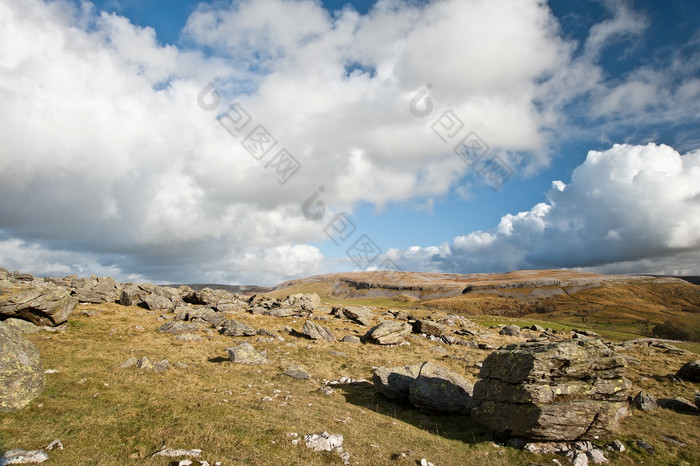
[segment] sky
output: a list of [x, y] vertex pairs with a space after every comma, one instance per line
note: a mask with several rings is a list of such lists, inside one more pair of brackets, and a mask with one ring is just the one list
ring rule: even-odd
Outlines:
[[122, 281], [165, 283], [214, 283], [270, 285], [310, 275], [353, 270], [395, 270], [462, 273], [559, 268], [606, 273], [700, 275], [700, 8], [695, 0], [549, 0], [241, 0], [208, 2], [183, 0], [0, 0], [0, 266], [41, 276], [108, 275]]

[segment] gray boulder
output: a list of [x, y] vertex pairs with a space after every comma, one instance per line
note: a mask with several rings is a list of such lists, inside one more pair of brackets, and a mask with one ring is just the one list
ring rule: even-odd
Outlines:
[[160, 326], [157, 330], [161, 333], [176, 334], [187, 333], [197, 332], [200, 328], [199, 324], [194, 323], [179, 321], [169, 321]]
[[417, 333], [422, 333], [433, 336], [440, 337], [449, 333], [449, 328], [445, 325], [432, 321], [424, 319], [416, 321], [414, 325], [414, 331]]
[[373, 376], [373, 383], [382, 394], [388, 398], [394, 400], [408, 400], [411, 385], [419, 375], [422, 364], [415, 364], [415, 365], [395, 367], [391, 368], [381, 367], [375, 370]]
[[369, 330], [369, 331], [366, 335], [367, 339], [375, 343], [382, 345], [388, 345], [399, 344], [405, 341], [405, 337], [409, 335], [412, 331], [412, 327], [409, 323], [394, 321], [385, 321]]
[[261, 364], [265, 364], [269, 362], [264, 353], [258, 351], [249, 343], [246, 342], [234, 347], [226, 349], [230, 360], [235, 363], [252, 364], [256, 365]]
[[20, 333], [21, 334], [30, 334], [38, 332], [42, 328], [28, 321], [14, 318], [10, 318], [2, 321], [7, 327]]
[[658, 405], [660, 408], [669, 409], [679, 413], [688, 414], [697, 414], [698, 410], [694, 403], [684, 398], [680, 397], [674, 398], [661, 398], [657, 400]]
[[657, 400], [642, 390], [640, 390], [631, 401], [631, 406], [636, 409], [649, 412], [649, 411], [653, 411], [659, 408]]
[[0, 300], [0, 316], [19, 318], [29, 321], [37, 325], [57, 326], [67, 321], [78, 303], [77, 299], [71, 296], [68, 288], [52, 286], [50, 287], [39, 287], [12, 295], [8, 298]]
[[501, 329], [499, 333], [500, 335], [513, 336], [520, 336], [520, 329], [521, 328], [516, 325], [511, 324], [506, 326], [502, 329]]
[[95, 304], [104, 303], [114, 303], [120, 298], [120, 287], [115, 280], [110, 277], [101, 277], [91, 276], [93, 277], [70, 281], [73, 288], [72, 295], [76, 297], [81, 303], [91, 303]]
[[36, 346], [25, 338], [19, 333], [9, 328], [0, 321], [0, 412], [12, 412], [21, 409], [27, 405], [41, 393], [44, 387], [44, 371], [41, 363], [39, 351]]
[[677, 373], [678, 376], [683, 379], [692, 382], [700, 382], [700, 359], [698, 359], [684, 364]]
[[314, 340], [319, 340], [331, 342], [337, 341], [331, 331], [327, 328], [316, 323], [311, 321], [306, 321], [302, 329], [302, 333], [308, 337]]
[[509, 345], [491, 353], [483, 363], [474, 391], [474, 398], [479, 404], [472, 412], [472, 416], [490, 430], [503, 434], [539, 441], [559, 441], [590, 440], [608, 436], [616, 429], [618, 424], [628, 413], [627, 399], [630, 382], [624, 378], [624, 359], [597, 339], [588, 338], [579, 340], [567, 340], [559, 342], [535, 342]]
[[237, 337], [242, 336], [253, 336], [257, 334], [257, 331], [243, 322], [235, 320], [226, 320], [216, 328], [220, 333], [226, 336], [233, 336]]
[[343, 317], [348, 319], [360, 325], [369, 327], [371, 324], [371, 320], [373, 315], [372, 311], [368, 307], [364, 306], [348, 306], [340, 308], [335, 308], [334, 313], [339, 317]]
[[453, 371], [429, 362], [423, 364], [417, 377], [409, 387], [409, 401], [415, 406], [427, 411], [468, 414], [475, 405], [472, 395], [473, 391], [473, 386], [461, 376]]

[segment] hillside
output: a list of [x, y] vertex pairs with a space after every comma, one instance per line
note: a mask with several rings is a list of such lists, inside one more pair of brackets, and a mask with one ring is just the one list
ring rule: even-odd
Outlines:
[[535, 317], [543, 320], [616, 327], [634, 333], [648, 333], [654, 325], [669, 321], [700, 332], [700, 287], [680, 278], [643, 276], [605, 275], [564, 270], [514, 271], [502, 274], [449, 274], [406, 272], [355, 272], [320, 275], [281, 283], [268, 295], [279, 296], [300, 292], [315, 292], [331, 302], [350, 301], [363, 304], [442, 310], [469, 316], [486, 315], [505, 317]]

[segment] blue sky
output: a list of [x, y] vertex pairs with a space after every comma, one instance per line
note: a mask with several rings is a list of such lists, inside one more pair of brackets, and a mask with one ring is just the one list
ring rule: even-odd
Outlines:
[[[0, 157], [0, 266], [45, 275], [111, 275], [124, 280], [269, 284], [316, 273], [389, 267], [454, 273], [497, 272], [528, 268], [565, 268], [612, 273], [700, 274], [700, 8], [691, 0], [650, 1], [477, 0], [316, 2], [311, 0], [151, 1], [0, 0], [0, 135], [5, 142]], [[471, 167], [454, 152], [457, 142], [473, 133], [489, 150]], [[346, 239], [329, 239], [340, 213], [356, 228]], [[253, 136], [275, 139], [268, 152], [254, 151]], [[412, 102], [422, 105], [429, 100], [433, 111], [417, 117]], [[239, 131], [232, 120], [244, 114], [250, 121]], [[490, 167], [508, 174], [501, 186]], [[303, 210], [307, 199], [319, 216]]]

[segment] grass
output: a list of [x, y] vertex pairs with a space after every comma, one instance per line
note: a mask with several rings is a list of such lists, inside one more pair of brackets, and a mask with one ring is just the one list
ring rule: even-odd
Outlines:
[[[0, 450], [43, 448], [56, 437], [63, 441], [66, 450], [49, 452], [53, 464], [90, 465], [166, 465], [172, 460], [149, 456], [162, 447], [203, 449], [203, 459], [230, 464], [343, 464], [338, 456], [292, 445], [286, 433], [310, 434], [325, 431], [342, 434], [353, 464], [415, 465], [423, 457], [437, 465], [478, 464], [552, 464], [551, 458], [492, 444], [491, 436], [467, 416], [426, 415], [409, 406], [391, 402], [380, 396], [370, 383], [334, 386], [336, 392], [329, 397], [317, 392], [325, 379], [336, 380], [343, 376], [370, 379], [374, 366], [394, 366], [431, 360], [456, 371], [474, 383], [479, 370], [473, 365], [488, 356], [488, 351], [441, 344], [415, 336], [409, 339], [410, 345], [390, 347], [336, 343], [317, 343], [290, 335], [282, 330], [286, 325], [300, 331], [305, 319], [283, 319], [245, 314], [234, 316], [250, 325], [278, 332], [285, 340], [272, 343], [256, 342], [257, 337], [237, 338], [202, 332], [203, 341], [182, 343], [170, 335], [158, 333], [158, 316], [139, 308], [105, 304], [78, 307], [66, 333], [41, 332], [26, 336], [39, 347], [45, 368], [59, 371], [48, 375], [45, 391], [26, 408], [15, 413], [0, 413]], [[700, 463], [700, 418], [661, 411], [653, 413], [637, 413], [623, 425], [618, 437], [631, 449], [629, 453], [607, 455], [616, 464], [684, 464]], [[690, 358], [665, 354], [651, 347], [627, 352], [640, 362], [629, 367], [629, 376], [637, 389], [643, 388], [656, 396], [682, 396], [690, 399], [698, 384], [671, 384], [665, 376]], [[236, 365], [226, 360], [226, 348], [248, 340], [258, 349], [267, 351], [271, 364], [259, 366]], [[118, 368], [130, 356], [186, 363], [189, 367], [160, 373]], [[508, 319], [483, 316], [472, 319], [485, 326], [515, 322], [522, 325], [534, 323], [564, 331], [573, 325], [526, 318]], [[323, 322], [340, 339], [343, 335], [364, 333], [365, 327], [331, 317]], [[301, 364], [314, 376], [310, 380], [296, 380], [282, 374], [292, 364]], [[641, 437], [653, 445], [657, 454], [652, 458], [630, 444]], [[496, 345], [519, 340], [494, 334], [487, 341]], [[672, 434], [688, 446], [678, 447], [660, 437]], [[84, 308], [101, 311], [90, 318], [79, 314]], [[416, 310], [421, 316], [435, 311]], [[274, 401], [261, 401], [269, 395]]]

